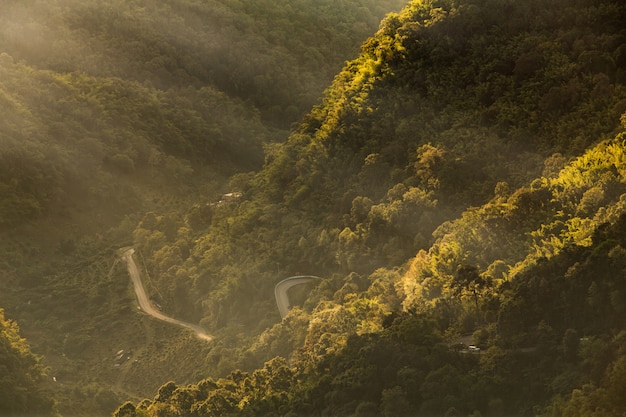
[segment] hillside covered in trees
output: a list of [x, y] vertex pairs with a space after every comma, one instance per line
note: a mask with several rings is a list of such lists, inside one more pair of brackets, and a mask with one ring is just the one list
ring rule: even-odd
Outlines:
[[0, 309], [0, 404], [0, 415], [13, 416], [29, 415], [46, 416], [56, 415], [53, 401], [41, 386], [45, 371], [38, 357], [32, 353], [26, 340], [21, 336], [18, 325], [4, 316], [4, 311]]
[[[221, 335], [211, 353], [223, 378], [212, 377], [193, 385], [164, 384], [153, 399], [123, 405], [117, 415], [185, 414], [398, 416], [408, 415], [620, 415], [624, 407], [616, 393], [621, 390], [623, 276], [620, 261], [624, 184], [625, 34], [622, 23], [626, 10], [619, 2], [517, 2], [495, 1], [413, 1], [401, 13], [388, 15], [375, 35], [364, 43], [360, 57], [348, 63], [325, 94], [324, 101], [305, 117], [286, 143], [267, 148], [264, 168], [258, 173], [233, 176], [230, 187], [244, 195], [238, 203], [212, 207], [191, 230], [206, 230], [187, 240], [177, 235], [153, 245], [172, 213], [146, 216], [134, 233], [135, 245], [143, 252], [156, 285], [172, 291], [166, 303]], [[269, 296], [278, 278], [305, 272], [327, 277], [281, 322]], [[479, 351], [461, 347], [468, 335]], [[241, 330], [233, 344], [230, 325]], [[185, 218], [198, 219], [199, 206]], [[182, 299], [193, 300], [197, 303], [182, 307]]]
[[[1, 221], [8, 230], [3, 269], [12, 288], [7, 298], [33, 346], [57, 333], [40, 351], [67, 388], [53, 388], [67, 415], [86, 410], [110, 410], [116, 416], [510, 416], [618, 416], [626, 412], [625, 288], [626, 248], [626, 5], [616, 0], [414, 0], [355, 42], [362, 43], [360, 55], [345, 64], [315, 106], [316, 89], [333, 70], [334, 47], [352, 48], [347, 42], [382, 8], [349, 8], [346, 1], [273, 7], [274, 2], [222, 2], [213, 9], [206, 3], [111, 3], [110, 20], [100, 7], [58, 2], [61, 21], [45, 26], [32, 25], [32, 37], [56, 52], [43, 59], [32, 41], [25, 49], [9, 24], [3, 32], [2, 68], [13, 84], [2, 83], [9, 118], [4, 119], [6, 169]], [[203, 326], [215, 338], [209, 344], [136, 312], [120, 249], [131, 245], [136, 249], [151, 295], [168, 314]], [[287, 276], [312, 273], [323, 281], [291, 292], [295, 307], [281, 320], [274, 299], [274, 285]], [[30, 236], [58, 218], [74, 233], [43, 248], [22, 236]], [[82, 53], [63, 55], [64, 46], [44, 43], [59, 29]], [[113, 366], [116, 349], [132, 350], [132, 360]], [[307, 109], [284, 142], [280, 135]], [[87, 155], [83, 168], [67, 162]], [[326, 21], [329, 32], [312, 29]], [[295, 24], [304, 12], [312, 21]], [[220, 43], [226, 33], [233, 44]], [[319, 41], [317, 53], [308, 46]]]
[[[147, 211], [185, 210], [199, 202], [204, 206], [228, 190], [228, 176], [262, 167], [264, 145], [286, 139], [289, 126], [313, 106], [346, 59], [357, 56], [361, 41], [373, 32], [386, 12], [399, 9], [404, 1], [298, 1], [285, 8], [282, 0], [247, 3], [227, 1], [59, 1], [0, 1], [0, 254], [0, 304], [20, 328], [49, 370], [46, 387], [51, 390], [63, 415], [109, 415], [128, 396], [147, 395], [171, 375], [172, 366], [189, 382], [197, 380], [190, 366], [175, 366], [164, 350], [171, 339], [175, 350], [187, 343], [185, 336], [154, 324], [133, 312], [133, 296], [117, 249], [133, 242], [133, 230]], [[124, 383], [125, 370], [112, 369], [116, 351], [130, 345], [148, 345], [143, 354], [158, 353], [160, 358], [141, 362], [154, 365], [136, 381]]]

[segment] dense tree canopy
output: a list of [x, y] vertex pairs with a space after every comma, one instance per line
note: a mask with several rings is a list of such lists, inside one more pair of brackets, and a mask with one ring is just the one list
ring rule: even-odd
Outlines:
[[[165, 281], [193, 274], [193, 294], [207, 293], [194, 312], [217, 330], [231, 319], [265, 328], [271, 320], [263, 298], [241, 310], [235, 302], [243, 293], [247, 301], [259, 294], [269, 294], [277, 276], [277, 265], [328, 277], [282, 322], [271, 327], [248, 349], [222, 349], [231, 353], [238, 350], [243, 374], [267, 372], [262, 364], [276, 354], [290, 359], [295, 381], [267, 403], [268, 394], [235, 372], [214, 387], [236, 393], [228, 411], [236, 415], [275, 414], [320, 415], [524, 415], [533, 412], [558, 415], [579, 405], [591, 408], [606, 398], [609, 381], [617, 381], [620, 364], [610, 352], [618, 351], [620, 296], [618, 271], [605, 268], [608, 255], [619, 258], [619, 243], [612, 241], [622, 227], [624, 180], [624, 77], [620, 65], [625, 7], [615, 2], [532, 2], [414, 1], [398, 14], [389, 15], [378, 32], [363, 45], [362, 54], [344, 68], [327, 91], [323, 103], [313, 109], [285, 144], [267, 148], [265, 166], [257, 175], [238, 176], [231, 182], [244, 196], [234, 204], [214, 206], [206, 230], [193, 243], [188, 239], [189, 256], [171, 269], [158, 267], [161, 254], [144, 246], [152, 255], [151, 272]], [[607, 401], [609, 416], [623, 411], [619, 402]], [[140, 412], [156, 415], [156, 403], [145, 403]], [[470, 333], [479, 349], [463, 347]], [[256, 275], [232, 269], [234, 260]], [[600, 316], [612, 325], [593, 326]], [[593, 344], [611, 346], [594, 352]]]
[[[0, 226], [12, 230], [2, 268], [17, 287], [11, 298], [40, 295], [41, 302], [18, 309], [26, 324], [63, 334], [45, 347], [70, 380], [82, 364], [89, 363], [110, 386], [76, 378], [74, 392], [61, 394], [118, 416], [199, 415], [421, 416], [488, 415], [619, 415], [624, 413], [623, 287], [626, 167], [625, 5], [616, 0], [412, 0], [401, 12], [389, 14], [362, 47], [359, 55], [339, 69], [358, 33], [381, 7], [352, 7], [356, 2], [252, 2], [52, 2], [56, 18], [32, 21], [22, 33], [9, 23], [24, 15], [17, 4], [2, 18], [0, 69], [7, 78], [0, 86], [0, 104], [9, 116], [1, 121]], [[126, 219], [96, 235], [72, 234], [43, 254], [56, 261], [42, 266], [29, 264], [40, 249], [14, 237], [54, 212], [58, 217], [96, 207], [113, 214]], [[210, 346], [135, 312], [125, 270], [118, 261], [121, 246], [133, 244], [151, 297], [171, 316], [199, 323], [216, 337]], [[290, 275], [315, 274], [323, 281], [291, 291], [294, 307], [282, 321], [273, 298], [275, 283]], [[113, 362], [120, 345], [133, 347], [132, 361]], [[283, 142], [281, 130], [305, 110], [310, 109]], [[327, 76], [339, 71], [319, 102], [311, 108]], [[85, 322], [71, 313], [78, 306], [85, 310]], [[96, 328], [111, 340], [92, 340]], [[70, 44], [81, 53], [64, 53]], [[40, 55], [43, 46], [57, 52]]]
[[[63, 414], [108, 415], [128, 394], [147, 395], [172, 371], [190, 380], [198, 369], [193, 357], [172, 369], [176, 353], [191, 346], [163, 329], [156, 330], [162, 339], [143, 338], [142, 330], [154, 330], [138, 316], [133, 315], [127, 277], [116, 249], [143, 237], [162, 259], [158, 266], [170, 268], [189, 256], [192, 239], [211, 222], [215, 203], [228, 188], [227, 176], [261, 167], [264, 147], [285, 140], [288, 127], [313, 105], [345, 60], [357, 56], [359, 43], [376, 29], [385, 12], [399, 9], [403, 0], [263, 2], [202, 1], [65, 1], [0, 1], [0, 243], [3, 304], [27, 331], [36, 353], [43, 353], [61, 383], [52, 385]], [[193, 296], [182, 269], [163, 291], [163, 304], [187, 317], [203, 315], [202, 302]], [[150, 368], [116, 374], [107, 358], [126, 345], [148, 345], [143, 351], [160, 352]], [[165, 231], [147, 236], [133, 232], [147, 212], [169, 212], [159, 224]], [[211, 283], [198, 279], [203, 295]], [[223, 284], [223, 293], [230, 298], [233, 287]], [[182, 304], [174, 308], [170, 294]], [[168, 247], [158, 245], [176, 236]]]
[[19, 328], [15, 322], [6, 318], [4, 314], [4, 310], [0, 309], [0, 415], [7, 416], [21, 416], [28, 415], [49, 416], [56, 415], [53, 401], [43, 389], [44, 369], [40, 362], [40, 358], [31, 353], [29, 345], [19, 332]]
[[313, 104], [346, 59], [356, 55], [360, 43], [374, 30], [385, 13], [401, 7], [403, 0], [314, 1], [302, 0], [286, 2], [278, 0], [243, 2], [226, 0], [194, 1], [134, 1], [130, 2], [65, 0], [43, 4], [30, 0], [17, 3], [7, 2], [1, 20], [3, 26], [0, 41], [10, 55], [39, 67], [59, 72], [83, 71], [93, 76], [121, 78], [151, 85], [159, 89], [211, 86], [233, 97], [252, 102], [262, 112], [264, 119], [276, 126], [287, 127]]
[[[219, 329], [224, 317], [234, 317], [264, 329], [275, 313], [260, 313], [281, 266], [290, 268], [282, 273], [305, 271], [325, 276], [355, 273], [367, 276], [380, 267], [400, 266], [421, 250], [427, 250], [437, 237], [447, 235], [448, 221], [460, 215], [468, 206], [483, 205], [496, 195], [497, 199], [481, 210], [496, 212], [506, 210], [506, 218], [524, 224], [524, 231], [532, 232], [547, 220], [545, 215], [572, 208], [563, 200], [563, 208], [544, 204], [549, 192], [562, 200], [567, 193], [527, 184], [544, 172], [554, 176], [567, 160], [594, 142], [614, 136], [621, 129], [619, 119], [625, 109], [625, 87], [618, 66], [589, 69], [577, 56], [603, 42], [607, 61], [618, 59], [622, 29], [616, 22], [625, 10], [610, 2], [599, 4], [551, 2], [537, 6], [532, 19], [528, 17], [535, 3], [425, 2], [415, 1], [398, 14], [388, 15], [377, 34], [364, 43], [361, 55], [345, 67], [325, 94], [324, 103], [313, 109], [285, 144], [266, 147], [264, 168], [257, 175], [239, 175], [230, 183], [244, 196], [237, 202], [196, 209], [186, 215], [196, 223], [183, 240], [171, 233], [163, 244], [148, 239], [163, 231], [159, 225], [137, 229], [135, 241], [149, 259], [149, 268], [163, 288], [180, 288], [171, 281], [183, 280], [196, 298], [193, 314]], [[576, 243], [593, 225], [586, 219], [608, 195], [600, 185], [587, 191], [572, 218], [561, 219]], [[564, 84], [576, 85], [576, 103], [556, 114], [539, 108], [553, 87]], [[436, 267], [452, 277], [460, 264], [481, 264], [485, 260], [466, 259], [454, 248], [445, 246], [444, 263]], [[525, 251], [534, 241], [513, 239], [499, 247], [489, 247], [482, 256], [491, 263], [509, 258], [489, 258], [495, 250]], [[233, 300], [249, 289], [252, 299], [261, 294], [257, 308], [242, 311]], [[604, 181], [614, 199], [621, 194], [619, 179], [606, 174]], [[541, 54], [531, 74], [521, 71], [529, 54]], [[461, 217], [470, 223], [477, 214], [469, 210]], [[446, 284], [433, 285], [431, 291], [441, 292]], [[489, 100], [480, 100], [483, 91], [491, 91]], [[489, 280], [485, 280], [479, 292], [487, 291]], [[508, 233], [507, 229], [484, 233]]]

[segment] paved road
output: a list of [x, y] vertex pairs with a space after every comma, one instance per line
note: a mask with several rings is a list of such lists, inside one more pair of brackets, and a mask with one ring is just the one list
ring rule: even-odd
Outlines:
[[282, 318], [284, 318], [288, 313], [290, 305], [289, 299], [287, 291], [294, 286], [304, 284], [313, 280], [321, 280], [322, 278], [316, 276], [306, 275], [301, 275], [297, 276], [293, 276], [285, 279], [279, 282], [275, 287], [275, 296], [278, 308]]
[[199, 338], [209, 341], [213, 339], [210, 335], [207, 334], [203, 328], [197, 325], [172, 318], [164, 314], [153, 306], [152, 303], [147, 295], [141, 280], [141, 275], [132, 255], [134, 254], [134, 249], [132, 248], [122, 254], [122, 259], [127, 263], [128, 271], [131, 278], [140, 308], [149, 315], [157, 319], [193, 330]]

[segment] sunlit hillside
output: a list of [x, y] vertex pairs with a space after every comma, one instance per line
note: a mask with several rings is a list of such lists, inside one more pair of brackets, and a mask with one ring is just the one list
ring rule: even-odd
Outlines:
[[[26, 381], [42, 389], [41, 404], [54, 397], [61, 415], [179, 416], [617, 416], [626, 413], [624, 363], [626, 149], [626, 5], [617, 0], [415, 0], [408, 2], [238, 1], [68, 2], [3, 4], [0, 35], [0, 158], [1, 304], [31, 345], [31, 368], [49, 367]], [[293, 275], [320, 277], [288, 290], [290, 309], [282, 318], [274, 285]]]
[[[493, 1], [414, 1], [400, 13], [388, 16], [374, 36], [364, 42], [361, 55], [346, 65], [323, 97], [283, 144], [265, 148], [265, 165], [259, 173], [233, 176], [230, 187], [243, 195], [238, 202], [209, 209], [188, 238], [174, 236], [154, 245], [174, 213], [145, 217], [135, 230], [135, 246], [141, 250], [157, 287], [171, 291], [162, 298], [177, 314], [197, 319], [219, 336], [209, 357], [218, 364], [218, 373], [189, 386], [168, 382], [148, 401], [126, 404], [117, 411], [153, 415], [168, 410], [209, 415], [220, 411], [244, 415], [575, 415], [577, 404], [590, 415], [601, 406], [610, 415], [618, 415], [624, 405], [610, 398], [620, 377], [622, 336], [618, 317], [622, 303], [620, 261], [624, 182], [623, 139], [625, 102], [623, 5], [617, 2]], [[325, 278], [281, 321], [272, 297], [274, 284], [284, 277], [309, 273]], [[185, 214], [197, 220], [201, 206]], [[182, 307], [182, 299], [197, 301]]]

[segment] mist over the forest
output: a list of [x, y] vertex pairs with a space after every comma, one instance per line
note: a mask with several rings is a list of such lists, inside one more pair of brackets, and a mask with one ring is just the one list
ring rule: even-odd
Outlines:
[[227, 1], [195, 2], [190, 1], [176, 2], [161, 1], [145, 2], [90, 2], [65, 0], [52, 2], [8, 2], [3, 7], [1, 37], [5, 52], [38, 68], [62, 72], [78, 71], [98, 77], [117, 77], [159, 88], [212, 86], [233, 96], [252, 101], [263, 114], [265, 119], [282, 128], [288, 127], [315, 103], [346, 60], [357, 55], [361, 42], [375, 30], [383, 14], [401, 6], [399, 0], [375, 3], [366, 1], [354, 2], [301, 1], [285, 4], [273, 1], [246, 3]]
[[[387, 0], [311, 0], [0, 1], [0, 415], [193, 416], [610, 416], [623, 414], [624, 364], [626, 157], [624, 131], [626, 124], [626, 7], [617, 0]], [[295, 275], [320, 277], [288, 290], [288, 313], [275, 284]]]

